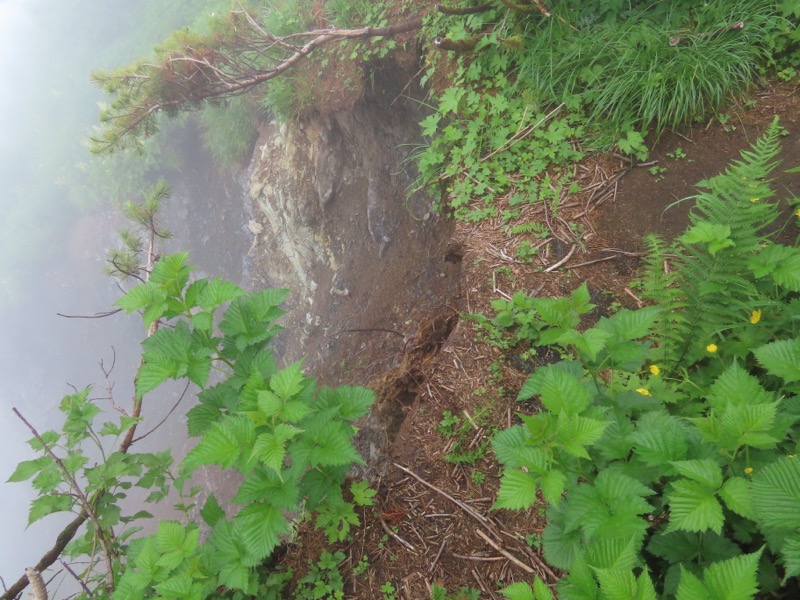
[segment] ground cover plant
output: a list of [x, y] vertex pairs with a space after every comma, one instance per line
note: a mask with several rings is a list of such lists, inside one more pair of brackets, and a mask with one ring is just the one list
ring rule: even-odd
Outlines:
[[[204, 278], [191, 281], [186, 252], [164, 256], [143, 269], [133, 261], [137, 254], [152, 258], [154, 242], [166, 234], [155, 225], [155, 214], [170, 192], [162, 183], [152, 190], [143, 204], [128, 212], [150, 237], [149, 251], [133, 232], [125, 235], [127, 250], [112, 257], [115, 272], [139, 280], [116, 304], [127, 313], [141, 311], [148, 333], [135, 383], [136, 393], [131, 411], [109, 421], [90, 397], [90, 387], [63, 398], [60, 407], [65, 419], [61, 431], [40, 432], [19, 414], [35, 436], [30, 443], [39, 456], [21, 463], [8, 481], [30, 481], [40, 495], [30, 506], [30, 523], [57, 512], [78, 513], [71, 537], [85, 521], [87, 527], [71, 541], [65, 532], [64, 556], [80, 561], [73, 572], [83, 585], [82, 597], [147, 598], [200, 598], [214, 596], [277, 598], [286, 573], [271, 572], [266, 562], [299, 517], [313, 518], [330, 542], [345, 540], [351, 528], [360, 524], [356, 506], [370, 506], [374, 492], [363, 482], [352, 482], [345, 497], [342, 487], [351, 464], [362, 461], [351, 442], [355, 430], [351, 423], [366, 413], [375, 398], [371, 390], [353, 387], [317, 388], [315, 381], [303, 375], [301, 362], [278, 369], [269, 343], [280, 328], [275, 322], [284, 312], [279, 308], [288, 291], [268, 288], [251, 294], [226, 281]], [[168, 380], [183, 380], [199, 387], [198, 404], [188, 412], [188, 433], [199, 441], [177, 468], [169, 450], [158, 453], [130, 453], [144, 398]], [[212, 464], [239, 472], [243, 477], [233, 501], [239, 509], [227, 516], [213, 495], [200, 507], [194, 507], [198, 488], [186, 489], [185, 482], [201, 467]], [[119, 504], [135, 486], [149, 492], [145, 503], [176, 502], [185, 520], [160, 521], [156, 533], [137, 537], [142, 520], [153, 517], [146, 509], [124, 515]], [[336, 588], [335, 568], [342, 558], [325, 552], [318, 567], [299, 583], [298, 598], [311, 586]], [[207, 532], [201, 541], [201, 519]]]
[[[478, 220], [497, 215], [496, 198], [509, 195], [512, 209], [504, 218], [514, 219], [515, 207], [540, 200], [551, 203], [556, 211], [563, 191], [570, 190], [569, 167], [589, 149], [609, 149], [616, 146], [622, 153], [642, 161], [648, 153], [643, 141], [649, 130], [656, 133], [714, 113], [733, 97], [743, 95], [769, 66], [788, 65], [794, 58], [783, 53], [776, 39], [795, 36], [796, 7], [758, 0], [711, 2], [699, 7], [687, 2], [651, 3], [555, 3], [550, 12], [539, 5], [521, 11], [516, 3], [488, 3], [462, 13], [447, 10], [431, 13], [422, 33], [436, 38], [438, 47], [448, 52], [449, 60], [432, 58], [426, 80], [439, 81], [440, 88], [432, 101], [433, 113], [422, 122], [422, 131], [430, 143], [419, 152], [420, 186], [433, 186], [459, 219]], [[440, 72], [449, 70], [442, 85]]]
[[[563, 360], [537, 369], [522, 386], [518, 399], [539, 398], [541, 411], [521, 417], [523, 423], [497, 433], [492, 443], [498, 459], [505, 467], [495, 509], [519, 510], [532, 506], [540, 493], [550, 505], [542, 543], [547, 563], [568, 573], [558, 584], [559, 598], [752, 598], [758, 593], [796, 594], [800, 569], [800, 526], [796, 509], [800, 493], [800, 463], [797, 458], [800, 378], [797, 314], [800, 288], [800, 248], [776, 242], [773, 223], [780, 217], [780, 203], [771, 201], [769, 179], [779, 147], [777, 122], [724, 173], [702, 183], [689, 229], [670, 246], [655, 240], [643, 278], [643, 294], [655, 304], [638, 310], [622, 310], [587, 329], [578, 327], [581, 316], [592, 309], [585, 286], [566, 299], [517, 299], [498, 301], [496, 322], [533, 346], [549, 345], [559, 349]], [[517, 597], [534, 597], [528, 589]], [[664, 260], [674, 268], [664, 273]]]

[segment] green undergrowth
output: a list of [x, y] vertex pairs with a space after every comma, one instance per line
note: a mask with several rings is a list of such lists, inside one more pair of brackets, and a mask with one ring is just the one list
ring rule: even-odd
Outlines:
[[[519, 400], [538, 399], [539, 411], [518, 416], [522, 422], [498, 433], [491, 443], [504, 468], [495, 509], [525, 510], [543, 497], [549, 505], [542, 546], [546, 562], [566, 573], [557, 586], [561, 600], [620, 598], [698, 600], [754, 597], [761, 593], [794, 598], [800, 591], [800, 462], [797, 458], [800, 422], [800, 247], [776, 242], [775, 226], [783, 203], [771, 200], [770, 174], [776, 166], [780, 131], [777, 122], [724, 173], [701, 183], [689, 229], [672, 244], [653, 239], [640, 290], [651, 305], [638, 310], [621, 310], [587, 328], [584, 320], [593, 307], [585, 284], [566, 299], [516, 297], [496, 302], [495, 326], [510, 335], [510, 343], [557, 348], [562, 360], [536, 369], [519, 391]], [[519, 584], [511, 598], [547, 598], [549, 593]], [[664, 260], [673, 267], [666, 274]]]
[[[301, 362], [278, 368], [269, 344], [277, 332], [286, 290], [268, 289], [249, 293], [221, 279], [190, 279], [192, 268], [186, 264], [187, 252], [160, 257], [146, 281], [130, 289], [116, 304], [126, 312], [141, 312], [150, 334], [143, 343], [142, 363], [135, 379], [135, 416], [144, 398], [152, 398], [171, 379], [198, 387], [197, 403], [188, 413], [188, 434], [198, 442], [178, 466], [173, 464], [171, 452], [143, 453], [120, 450], [120, 440], [142, 420], [140, 416], [107, 417], [93, 401], [90, 387], [64, 398], [60, 406], [65, 421], [60, 431], [44, 431], [29, 442], [39, 457], [21, 462], [8, 481], [31, 481], [38, 495], [31, 505], [29, 523], [58, 512], [88, 513], [87, 525], [65, 551], [85, 584], [83, 597], [137, 600], [148, 598], [281, 598], [290, 574], [272, 569], [269, 558], [302, 519], [312, 520], [331, 544], [346, 540], [360, 523], [359, 510], [372, 504], [375, 493], [365, 482], [353, 481], [344, 489], [348, 469], [362, 460], [353, 445], [354, 421], [365, 414], [375, 399], [372, 391], [359, 387], [318, 388], [314, 380], [303, 375]], [[240, 480], [227, 514], [213, 495], [197, 506], [198, 488], [187, 489], [187, 481], [208, 464], [239, 473]], [[327, 553], [298, 584], [296, 598], [322, 598], [312, 590], [342, 588], [336, 568], [344, 556]], [[143, 508], [128, 516], [119, 505], [135, 487], [145, 491], [144, 506], [167, 502], [184, 514], [183, 520], [160, 520], [156, 533], [141, 536], [141, 523], [153, 515]], [[152, 216], [169, 192], [160, 184], [149, 194], [138, 215], [152, 227]], [[116, 270], [131, 273], [131, 260], [120, 261]], [[142, 246], [130, 243], [126, 251], [132, 257]]]
[[[448, 56], [429, 54], [429, 68], [422, 82], [439, 81], [430, 102], [431, 114], [420, 123], [427, 143], [417, 153], [420, 175], [415, 187], [430, 187], [458, 218], [470, 221], [501, 215], [512, 223], [522, 205], [545, 200], [557, 211], [563, 190], [577, 191], [568, 177], [572, 165], [588, 151], [616, 148], [633, 159], [646, 159], [645, 135], [708, 117], [734, 97], [740, 97], [769, 70], [790, 78], [800, 56], [796, 20], [800, 9], [793, 4], [761, 0], [715, 1], [701, 5], [677, 0], [657, 3], [554, 3], [552, 17], [546, 18], [533, 6], [526, 10], [511, 2], [489, 2], [481, 11], [463, 16], [430, 12], [422, 37], [439, 39]], [[498, 197], [509, 200], [502, 214], [497, 206]]]

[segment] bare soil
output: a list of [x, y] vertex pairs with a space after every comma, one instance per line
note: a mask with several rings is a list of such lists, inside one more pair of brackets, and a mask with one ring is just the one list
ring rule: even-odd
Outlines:
[[[544, 505], [517, 512], [491, 510], [499, 485], [498, 465], [489, 449], [473, 466], [447, 461], [456, 439], [441, 434], [445, 410], [469, 425], [462, 434], [462, 450], [484, 447], [494, 431], [518, 422], [517, 413], [535, 412], [533, 403], [516, 403], [517, 391], [535, 364], [481, 341], [481, 332], [465, 314], [483, 313], [492, 317], [491, 300], [518, 292], [551, 296], [568, 293], [587, 280], [598, 317], [620, 306], [633, 308], [641, 304], [629, 284], [635, 279], [645, 233], [678, 236], [687, 225], [691, 201], [677, 202], [693, 194], [696, 182], [721, 172], [779, 114], [786, 131], [775, 187], [779, 199], [800, 195], [800, 176], [781, 171], [800, 164], [800, 92], [786, 85], [757, 91], [748, 106], [730, 107], [725, 126], [717, 119], [677, 132], [666, 133], [656, 142], [647, 166], [635, 166], [612, 154], [593, 156], [575, 167], [574, 176], [583, 191], [562, 197], [558, 214], [535, 204], [525, 208], [521, 220], [547, 224], [548, 238], [508, 235], [501, 219], [474, 224], [456, 223], [450, 243], [437, 242], [436, 259], [425, 263], [415, 272], [442, 272], [449, 285], [422, 291], [412, 265], [403, 263], [400, 249], [390, 270], [365, 272], [362, 286], [371, 290], [362, 312], [372, 328], [403, 329], [401, 336], [375, 337], [364, 333], [355, 347], [352, 341], [334, 349], [316, 373], [324, 383], [369, 383], [379, 397], [377, 410], [393, 441], [384, 475], [373, 484], [378, 491], [378, 505], [362, 512], [362, 525], [348, 542], [336, 547], [348, 556], [342, 567], [347, 599], [384, 598], [380, 587], [391, 581], [400, 599], [428, 599], [432, 583], [442, 583], [452, 592], [465, 585], [481, 589], [481, 598], [499, 598], [498, 588], [516, 581], [530, 581], [535, 573], [553, 585], [560, 575], [545, 564], [537, 541], [545, 525]], [[280, 562], [302, 575], [328, 543], [306, 522]], [[529, 263], [516, 258], [514, 250], [524, 239], [541, 250]], [[794, 241], [797, 236], [796, 218], [787, 211], [787, 226], [781, 234]], [[363, 556], [369, 561], [365, 573], [352, 574]], [[374, 365], [395, 364], [377, 375]]]

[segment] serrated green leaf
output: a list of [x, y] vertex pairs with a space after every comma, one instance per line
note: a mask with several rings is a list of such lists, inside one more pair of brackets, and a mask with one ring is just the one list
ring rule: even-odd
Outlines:
[[756, 576], [762, 549], [754, 553], [738, 556], [727, 560], [716, 562], [704, 570], [703, 579], [705, 586], [709, 594], [708, 598], [731, 600], [751, 600], [758, 591]]
[[556, 469], [552, 469], [539, 476], [538, 485], [546, 502], [553, 504], [557, 503], [561, 498], [567, 484], [567, 478], [565, 474]]
[[166, 300], [166, 295], [154, 285], [146, 284], [139, 284], [131, 289], [122, 297], [117, 300], [114, 304], [125, 311], [129, 314], [136, 311], [155, 305], [161, 305]]
[[281, 472], [286, 452], [286, 441], [271, 433], [263, 433], [257, 437], [251, 454], [252, 458], [258, 460], [266, 466], [271, 468], [277, 473]]
[[792, 530], [800, 528], [800, 477], [800, 461], [796, 458], [781, 458], [781, 459], [759, 471], [753, 476], [751, 487], [753, 504], [756, 522], [769, 527]]
[[800, 530], [795, 530], [793, 534], [788, 537], [783, 545], [780, 552], [782, 557], [785, 569], [784, 579], [800, 575]]
[[670, 506], [670, 518], [668, 531], [682, 530], [699, 532], [710, 529], [718, 534], [721, 530], [724, 520], [722, 508], [714, 494], [714, 490], [705, 485], [686, 479], [671, 482], [671, 491], [667, 494]]
[[529, 399], [538, 394], [541, 402], [548, 410], [556, 414], [563, 412], [570, 414], [579, 414], [588, 406], [590, 399], [589, 393], [583, 383], [560, 369], [551, 365], [539, 369], [524, 383], [518, 396], [518, 400]]
[[48, 456], [43, 456], [36, 459], [24, 461], [19, 463], [12, 474], [7, 480], [7, 482], [21, 482], [27, 480], [40, 471], [53, 460]]
[[624, 569], [596, 569], [595, 571], [600, 587], [601, 592], [606, 600], [633, 600], [637, 594], [637, 582], [635, 576], [630, 570]]
[[506, 470], [502, 473], [497, 498], [493, 506], [494, 510], [502, 508], [513, 510], [528, 508], [536, 501], [536, 484], [534, 478], [529, 474], [517, 469]]
[[212, 425], [196, 446], [191, 450], [182, 463], [182, 468], [191, 471], [202, 465], [216, 464], [225, 468], [229, 468], [235, 465], [240, 459], [245, 451], [248, 457], [255, 442], [255, 432], [254, 425], [247, 418], [226, 416], [223, 420]]
[[246, 565], [255, 566], [261, 563], [280, 543], [280, 537], [288, 532], [288, 525], [280, 510], [270, 505], [264, 504], [252, 504], [242, 509], [233, 519], [234, 535], [243, 542], [247, 554]]
[[787, 383], [791, 383], [800, 381], [800, 337], [795, 339], [778, 341], [767, 344], [758, 348], [753, 351], [758, 360], [770, 374], [781, 378]]
[[279, 398], [286, 399], [296, 395], [302, 390], [305, 379], [302, 373], [302, 362], [300, 361], [288, 366], [274, 375], [270, 380], [270, 388]]
[[28, 525], [29, 525], [48, 515], [53, 513], [71, 510], [75, 502], [72, 497], [64, 495], [52, 496], [47, 495], [36, 498], [30, 504], [28, 519]]
[[671, 464], [676, 470], [681, 475], [692, 481], [699, 483], [706, 487], [717, 489], [722, 483], [722, 472], [721, 468], [717, 463], [710, 459], [672, 461]]
[[688, 450], [688, 441], [687, 432], [676, 417], [657, 411], [648, 411], [636, 422], [636, 431], [627, 437], [633, 443], [635, 455], [643, 461], [647, 466], [662, 466], [666, 468], [671, 461], [676, 461], [685, 458]]
[[[508, 600], [544, 600], [544, 598], [538, 598], [534, 595], [534, 591], [528, 583], [518, 582], [510, 585], [501, 590], [500, 593]], [[552, 595], [550, 597], [552, 600]]]
[[168, 296], [180, 296], [189, 279], [190, 273], [194, 267], [186, 266], [189, 253], [186, 251], [163, 256], [154, 264], [149, 281], [165, 291]]
[[727, 507], [734, 512], [748, 519], [754, 519], [755, 516], [749, 481], [742, 477], [732, 477], [726, 481], [719, 490], [719, 494]]
[[677, 600], [710, 600], [711, 596], [702, 581], [697, 577], [680, 565], [680, 579], [677, 592]]
[[225, 518], [225, 514], [214, 494], [211, 493], [200, 511], [200, 515], [208, 526], [212, 528], [216, 525], [219, 520]]
[[227, 522], [221, 521], [214, 529], [210, 538], [210, 542], [214, 549], [215, 565], [218, 571], [220, 583], [231, 589], [246, 591], [249, 584], [251, 570], [246, 563], [247, 555], [244, 545], [234, 534], [233, 526]]
[[603, 434], [609, 422], [564, 413], [558, 415], [556, 440], [560, 443], [562, 449], [571, 455], [581, 458], [590, 459], [589, 454], [584, 448], [595, 443]]
[[186, 598], [190, 594], [192, 585], [192, 578], [187, 574], [179, 574], [171, 577], [153, 586], [155, 590], [159, 593], [161, 597], [168, 598]]
[[176, 376], [178, 371], [177, 366], [168, 362], [160, 360], [156, 362], [145, 362], [140, 368], [135, 381], [137, 396], [141, 398], [145, 394], [155, 389], [167, 380]]
[[202, 310], [211, 313], [217, 308], [226, 302], [229, 302], [245, 294], [242, 289], [232, 283], [217, 278], [210, 281], [207, 284], [198, 295], [197, 304]]
[[708, 221], [702, 221], [688, 228], [684, 234], [677, 239], [686, 244], [707, 244], [709, 253], [713, 256], [722, 249], [734, 246], [734, 241], [730, 239], [731, 233], [731, 229], [729, 226], [717, 223], [712, 223]]
[[288, 510], [296, 508], [300, 499], [296, 472], [288, 470], [279, 475], [272, 470], [260, 466], [255, 468], [247, 476], [240, 486], [234, 501], [239, 504], [248, 504], [256, 501], [269, 503], [279, 509]]
[[377, 491], [369, 487], [369, 481], [356, 481], [351, 483], [350, 488], [354, 503], [359, 506], [372, 506], [375, 502], [374, 498], [378, 492]]

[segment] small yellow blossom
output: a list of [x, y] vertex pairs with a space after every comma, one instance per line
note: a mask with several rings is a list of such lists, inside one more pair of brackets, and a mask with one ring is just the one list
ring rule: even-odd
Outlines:
[[749, 319], [751, 324], [756, 324], [761, 320], [762, 314], [762, 310], [760, 309], [756, 309], [751, 312], [750, 319]]
[[651, 396], [651, 393], [645, 388], [637, 388], [635, 391], [645, 396]]
[[800, 217], [800, 209], [798, 209], [795, 213], [795, 214], [799, 219]]
[[749, 475], [753, 473], [754, 469], [751, 467], [748, 467], [744, 468], [744, 473], [747, 475]]
[[761, 200], [761, 198], [752, 198], [751, 197], [750, 202], [753, 203], [757, 202]]
[[660, 368], [656, 365], [654, 364], [649, 366], [649, 370], [652, 375], [657, 377], [660, 373]]
[[717, 345], [716, 345], [712, 343], [706, 346], [706, 351], [710, 353], [716, 353], [718, 349]]

